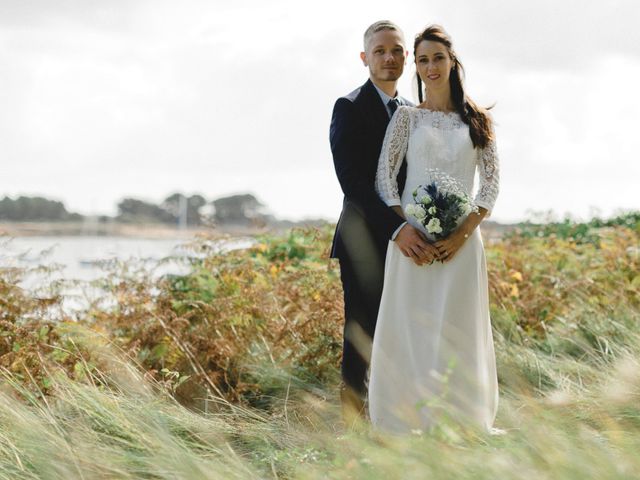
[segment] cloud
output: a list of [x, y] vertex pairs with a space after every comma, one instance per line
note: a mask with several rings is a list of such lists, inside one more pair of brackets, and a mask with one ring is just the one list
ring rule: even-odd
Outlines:
[[[482, 105], [497, 102], [498, 135], [505, 162], [504, 179], [507, 198], [494, 212], [495, 217], [517, 218], [530, 206], [530, 195], [531, 179], [546, 180], [544, 200], [558, 207], [566, 177], [586, 166], [593, 175], [625, 192], [636, 165], [628, 160], [640, 147], [632, 128], [639, 101], [630, 94], [639, 75], [639, 32], [632, 24], [638, 9], [632, 1], [617, 2], [611, 7], [573, 1], [556, 4], [546, 0], [532, 4], [502, 1], [448, 3], [408, 1], [390, 11], [388, 1], [311, 3], [280, 0], [273, 2], [242, 1], [233, 4], [199, 1], [65, 1], [53, 3], [44, 0], [0, 2], [0, 141], [4, 147], [1, 169], [2, 193], [44, 193], [66, 200], [71, 207], [109, 209], [123, 195], [138, 195], [157, 200], [176, 190], [198, 191], [209, 197], [245, 190], [254, 191], [280, 215], [337, 217], [341, 198], [328, 147], [328, 126], [334, 100], [365, 82], [366, 71], [358, 59], [363, 29], [378, 18], [391, 18], [403, 26], [409, 39], [428, 22], [439, 21], [450, 31], [468, 71], [468, 90]], [[583, 172], [571, 198], [574, 204], [585, 204], [591, 182]], [[630, 204], [633, 199], [607, 193], [610, 203]], [[612, 167], [604, 173], [594, 173], [599, 161]], [[400, 91], [409, 93], [409, 75], [404, 75]]]
[[141, 8], [146, 8], [150, 5], [148, 1], [110, 0], [106, 2], [99, 0], [57, 0], [53, 2], [46, 0], [3, 0], [0, 4], [0, 25], [5, 29], [17, 29], [32, 30], [46, 28], [64, 27], [73, 29], [84, 28], [93, 30], [120, 31], [126, 31], [134, 28], [132, 21], [136, 18]]
[[632, 0], [616, 0], [605, 4], [598, 2], [574, 0], [540, 0], [533, 2], [516, 2], [505, 0], [488, 0], [480, 2], [457, 2], [455, 9], [443, 2], [430, 2], [431, 13], [425, 23], [441, 22], [452, 36], [462, 58], [472, 58], [509, 65], [511, 69], [542, 70], [552, 71], [577, 69], [586, 70], [603, 58], [616, 54], [640, 58], [640, 30], [635, 27], [640, 16], [640, 5]]

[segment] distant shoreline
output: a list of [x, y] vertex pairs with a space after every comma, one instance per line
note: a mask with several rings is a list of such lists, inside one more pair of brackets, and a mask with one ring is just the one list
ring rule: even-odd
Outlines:
[[[183, 229], [165, 224], [157, 223], [138, 223], [98, 222], [94, 223], [73, 221], [69, 222], [0, 222], [0, 236], [15, 237], [62, 237], [66, 236], [103, 237], [116, 237], [148, 239], [175, 239], [192, 238], [197, 235], [217, 238], [228, 237], [240, 237], [253, 236], [268, 233], [278, 233], [293, 227], [318, 226], [323, 223], [318, 220], [296, 222], [283, 222], [279, 225], [270, 225], [262, 227], [234, 225], [188, 227]], [[488, 239], [500, 238], [506, 231], [512, 229], [515, 225], [504, 225], [489, 221], [484, 221], [481, 227], [484, 237]]]
[[17, 237], [34, 237], [89, 236], [100, 236], [161, 239], [167, 238], [190, 238], [196, 235], [203, 235], [211, 237], [240, 236], [250, 236], [268, 232], [272, 229], [240, 226], [206, 227], [189, 227], [182, 229], [164, 224], [149, 223], [131, 224], [113, 222], [107, 223], [65, 222], [0, 222], [0, 236]]

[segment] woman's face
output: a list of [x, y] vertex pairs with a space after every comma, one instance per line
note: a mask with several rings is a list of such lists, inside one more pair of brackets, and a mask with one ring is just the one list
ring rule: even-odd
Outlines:
[[445, 45], [436, 41], [424, 40], [416, 47], [416, 69], [422, 81], [425, 85], [427, 89], [435, 88], [436, 89], [448, 84], [451, 70], [453, 62]]

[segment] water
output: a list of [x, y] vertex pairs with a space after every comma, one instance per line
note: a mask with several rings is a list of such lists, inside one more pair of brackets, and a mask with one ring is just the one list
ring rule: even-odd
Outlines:
[[[91, 281], [108, 275], [103, 265], [111, 260], [129, 261], [148, 270], [154, 278], [169, 274], [186, 274], [189, 270], [189, 258], [198, 258], [199, 254], [187, 246], [189, 239], [153, 239], [118, 237], [98, 237], [71, 236], [67, 237], [20, 237], [8, 239], [0, 238], [0, 268], [17, 267], [32, 270], [20, 283], [21, 287], [35, 292], [56, 281], [66, 282], [67, 286], [62, 288], [65, 311], [79, 311], [98, 296], [104, 293], [89, 286]], [[206, 241], [207, 250], [221, 252], [248, 247], [254, 242], [251, 238], [239, 238], [231, 240]], [[35, 270], [39, 266], [47, 267], [47, 269]]]

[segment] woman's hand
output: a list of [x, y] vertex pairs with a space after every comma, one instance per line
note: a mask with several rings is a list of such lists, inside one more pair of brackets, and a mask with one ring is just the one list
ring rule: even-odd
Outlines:
[[438, 260], [444, 263], [452, 259], [467, 239], [464, 233], [458, 230], [452, 233], [449, 237], [435, 242], [434, 245], [439, 252], [439, 256]]
[[431, 265], [436, 261], [440, 261], [440, 253], [434, 244], [430, 243], [425, 240], [427, 245], [423, 248], [424, 254], [424, 260], [418, 265]]
[[482, 220], [486, 216], [488, 212], [484, 207], [480, 207], [477, 212], [470, 214], [454, 232], [446, 238], [435, 242], [434, 245], [437, 249], [440, 255], [439, 260], [444, 263], [451, 260], [455, 255]]

